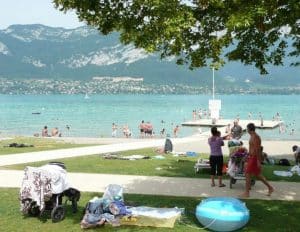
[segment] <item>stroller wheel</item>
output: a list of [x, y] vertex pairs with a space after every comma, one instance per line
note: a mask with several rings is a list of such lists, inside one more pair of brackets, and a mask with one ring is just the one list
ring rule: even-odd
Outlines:
[[39, 207], [35, 204], [32, 204], [30, 207], [28, 212], [30, 216], [34, 216], [35, 217], [39, 215], [40, 213]]
[[59, 205], [59, 206], [54, 207], [52, 211], [51, 210], [51, 214], [52, 222], [58, 222], [64, 219], [65, 215], [65, 210], [63, 206]]
[[22, 213], [25, 215], [33, 216], [35, 217], [39, 215], [40, 213], [39, 206], [36, 205], [36, 202], [31, 200], [32, 199], [29, 199], [22, 201], [23, 206], [24, 205], [22, 209]]

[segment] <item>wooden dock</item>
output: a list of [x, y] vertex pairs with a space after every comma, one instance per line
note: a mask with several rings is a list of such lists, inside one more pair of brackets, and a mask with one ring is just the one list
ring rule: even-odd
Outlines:
[[[222, 136], [225, 136], [229, 134], [226, 130], [229, 123], [232, 128], [234, 120], [232, 119], [222, 119], [218, 120], [213, 124], [211, 119], [201, 119], [199, 120], [195, 120], [184, 122], [180, 125], [185, 126], [206, 127], [208, 127], [217, 126], [219, 131], [220, 131]], [[262, 126], [260, 120], [254, 120], [248, 119], [250, 120], [239, 120], [239, 124], [242, 128], [243, 131], [246, 131], [247, 124], [252, 123], [254, 123], [257, 128], [264, 129], [273, 129], [279, 126], [284, 121], [278, 121], [264, 120]], [[201, 133], [202, 136], [210, 136], [211, 134], [210, 130], [208, 130]]]
[[[200, 120], [195, 120], [187, 121], [180, 124], [183, 126], [188, 126], [207, 127], [213, 127], [211, 126], [223, 127], [227, 126], [230, 123], [232, 128], [234, 120], [232, 119], [221, 119], [217, 120], [214, 124], [212, 121], [212, 119], [198, 119]], [[264, 129], [272, 129], [278, 127], [284, 121], [276, 121], [268, 120], [264, 120], [262, 126], [260, 120], [252, 120], [250, 119], [246, 120], [242, 120], [240, 119], [238, 124], [244, 129], [246, 129], [247, 124], [252, 123], [254, 123], [257, 128]]]

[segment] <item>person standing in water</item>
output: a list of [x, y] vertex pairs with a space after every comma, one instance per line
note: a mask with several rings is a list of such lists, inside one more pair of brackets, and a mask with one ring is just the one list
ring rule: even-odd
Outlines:
[[114, 123], [112, 123], [112, 137], [117, 137], [117, 130], [118, 128], [116, 124]]

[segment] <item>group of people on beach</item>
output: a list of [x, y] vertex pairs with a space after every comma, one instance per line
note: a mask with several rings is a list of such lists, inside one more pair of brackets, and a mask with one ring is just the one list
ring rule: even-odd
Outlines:
[[[246, 181], [245, 190], [239, 197], [245, 198], [250, 196], [251, 182], [251, 177], [254, 176], [258, 179], [262, 181], [267, 187], [268, 191], [267, 195], [270, 196], [274, 190], [274, 189], [262, 174], [262, 168], [261, 164], [263, 159], [262, 151], [261, 140], [260, 136], [255, 132], [256, 126], [252, 123], [247, 124], [247, 131], [250, 135], [248, 156], [244, 167], [245, 177]], [[223, 159], [222, 146], [224, 146], [224, 142], [225, 136], [221, 138], [221, 134], [218, 130], [214, 125], [211, 129], [211, 137], [207, 140], [210, 147], [210, 155], [211, 177], [211, 185], [212, 187], [216, 186], [215, 181], [215, 177], [218, 176], [218, 187], [225, 187], [222, 181], [222, 173], [224, 164]], [[231, 137], [238, 140], [242, 137], [242, 131], [240, 127], [235, 120], [234, 126], [231, 131]]]

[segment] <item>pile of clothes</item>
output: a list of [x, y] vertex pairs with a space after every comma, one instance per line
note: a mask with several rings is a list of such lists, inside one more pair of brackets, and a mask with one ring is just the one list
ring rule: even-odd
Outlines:
[[123, 190], [122, 186], [110, 184], [106, 189], [102, 197], [101, 198], [95, 197], [88, 202], [85, 209], [85, 213], [83, 218], [80, 224], [82, 229], [92, 228], [103, 225], [107, 222], [113, 226], [128, 225], [144, 226], [163, 227], [174, 227], [175, 222], [181, 215], [183, 209], [173, 208], [161, 208], [143, 207], [145, 206], [138, 207], [134, 207], [126, 206], [124, 202], [123, 195]]

